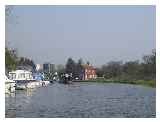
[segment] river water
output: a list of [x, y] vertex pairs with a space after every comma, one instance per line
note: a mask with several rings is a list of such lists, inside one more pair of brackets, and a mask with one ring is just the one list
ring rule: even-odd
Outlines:
[[76, 118], [83, 117], [95, 117], [93, 118], [102, 117], [106, 118], [132, 117], [156, 117], [156, 103], [155, 105], [156, 99], [155, 97], [156, 93], [156, 89], [148, 87], [136, 85], [121, 84], [103, 83], [75, 83], [71, 85], [68, 85], [56, 83], [45, 87], [37, 88], [32, 90], [22, 91], [16, 91], [16, 93], [11, 95], [6, 95], [6, 102], [5, 106], [6, 110], [6, 117], [24, 117], [35, 118], [43, 117], [47, 118], [56, 117], [67, 117], [65, 118], [72, 117]]

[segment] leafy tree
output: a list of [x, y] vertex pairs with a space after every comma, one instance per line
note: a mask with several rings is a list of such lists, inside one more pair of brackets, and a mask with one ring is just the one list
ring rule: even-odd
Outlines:
[[14, 52], [16, 51], [10, 50], [7, 48], [5, 48], [5, 66], [7, 71], [10, 71], [15, 69], [16, 67], [17, 62], [16, 59], [16, 54]]
[[91, 62], [87, 61], [87, 65], [90, 65], [90, 63]]
[[36, 66], [33, 60], [23, 57], [20, 57], [18, 61], [17, 62], [17, 66], [22, 66], [31, 67], [33, 72], [34, 70], [35, 72]]
[[66, 65], [66, 73], [73, 73], [74, 76], [75, 74], [75, 68], [76, 70], [75, 66], [76, 68], [76, 63], [75, 62], [72, 58], [68, 58]]
[[136, 61], [130, 61], [126, 62], [123, 66], [123, 71], [122, 72], [123, 74], [122, 79], [128, 79], [126, 80], [131, 79], [136, 79], [134, 80], [139, 79], [140, 75], [141, 66], [140, 65], [138, 60]]
[[75, 74], [76, 76], [74, 77], [79, 77], [77, 78], [82, 79], [83, 75], [82, 76], [83, 69], [82, 71], [83, 66], [82, 68], [83, 62], [82, 58], [80, 58], [77, 63], [76, 66], [76, 70], [75, 68], [76, 73]]
[[105, 72], [104, 70], [105, 74], [105, 77], [108, 78], [114, 78], [112, 77], [116, 78], [121, 75], [122, 67], [122, 62], [120, 61], [112, 61], [108, 63], [107, 66], [104, 66]]
[[103, 67], [99, 68], [96, 68], [96, 73], [98, 77], [103, 77], [104, 75], [104, 70], [101, 68]]
[[145, 79], [149, 79], [147, 80], [152, 79], [154, 79], [155, 81], [156, 77], [156, 51], [154, 50], [152, 50], [152, 54], [148, 55], [145, 55], [143, 58], [143, 63], [142, 64], [143, 70], [142, 71], [144, 80]]
[[71, 58], [68, 58], [65, 69], [66, 73], [72, 73], [73, 78], [79, 77], [77, 78], [82, 79], [82, 68], [83, 60], [80, 58], [77, 63]]
[[151, 54], [143, 56], [141, 64], [138, 60], [134, 61], [129, 61], [124, 63], [124, 64], [120, 61], [112, 61], [107, 64], [103, 65], [102, 66], [101, 68], [97, 68], [97, 70], [96, 71], [98, 76], [105, 76], [106, 79], [121, 80], [129, 81], [142, 80], [151, 80], [155, 81], [156, 79], [156, 50], [153, 50]]

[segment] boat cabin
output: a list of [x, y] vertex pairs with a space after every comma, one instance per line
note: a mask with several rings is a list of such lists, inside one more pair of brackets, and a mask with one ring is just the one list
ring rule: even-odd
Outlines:
[[16, 71], [9, 72], [9, 79], [12, 80], [33, 80], [32, 72], [25, 70], [14, 70]]

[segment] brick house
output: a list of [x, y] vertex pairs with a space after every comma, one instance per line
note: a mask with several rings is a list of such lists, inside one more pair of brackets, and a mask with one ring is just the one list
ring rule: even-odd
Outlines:
[[96, 69], [92, 66], [85, 64], [86, 65], [82, 65], [82, 80], [84, 80], [93, 79], [97, 77], [96, 73]]

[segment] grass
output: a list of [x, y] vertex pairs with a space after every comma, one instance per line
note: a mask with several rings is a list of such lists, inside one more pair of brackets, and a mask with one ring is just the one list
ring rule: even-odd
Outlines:
[[117, 80], [109, 79], [101, 78], [97, 78], [97, 79], [83, 80], [78, 81], [81, 82], [90, 82], [105, 83], [119, 83], [128, 84], [143, 85], [153, 87], [155, 88], [156, 86], [156, 81], [150, 80], [129, 80], [131, 81], [127, 80]]

